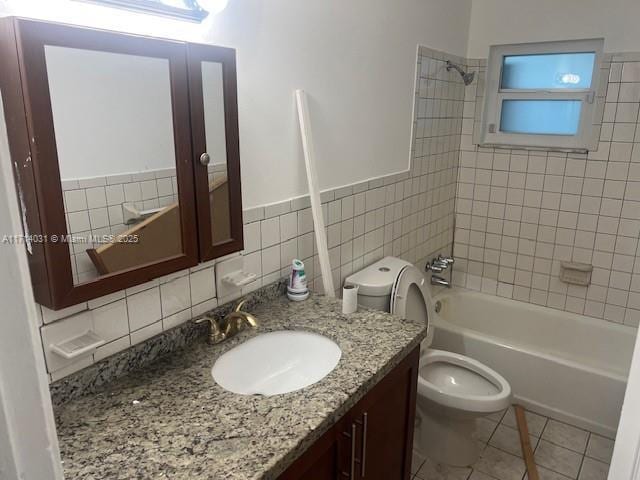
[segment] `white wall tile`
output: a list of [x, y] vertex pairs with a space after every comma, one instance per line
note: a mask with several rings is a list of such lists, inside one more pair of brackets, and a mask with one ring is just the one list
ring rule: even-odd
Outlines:
[[620, 86], [620, 90], [618, 98], [619, 102], [640, 102], [640, 83], [621, 83]]
[[142, 328], [160, 320], [162, 316], [160, 297], [160, 288], [157, 286], [147, 290], [126, 297], [130, 329], [132, 332]]
[[261, 245], [263, 249], [274, 245], [280, 242], [280, 226], [279, 217], [274, 217], [266, 220], [261, 221]]
[[218, 301], [217, 297], [212, 299], [208, 300], [199, 304], [192, 306], [191, 311], [192, 318], [196, 318], [205, 313], [217, 307], [218, 305]]
[[131, 333], [130, 337], [131, 341], [131, 345], [135, 345], [149, 339], [154, 336], [159, 335], [162, 331], [162, 322], [160, 319], [159, 321]]
[[86, 231], [91, 229], [88, 211], [84, 210], [85, 211], [73, 212], [68, 214], [69, 229], [70, 233], [77, 233]]
[[640, 62], [625, 62], [622, 69], [621, 80], [623, 82], [640, 82]]
[[127, 183], [123, 185], [125, 201], [128, 202], [136, 202], [142, 200], [142, 193], [141, 189], [140, 184], [136, 182], [137, 183]]
[[106, 344], [98, 348], [94, 354], [94, 360], [97, 362], [117, 353], [130, 347], [131, 345], [129, 334], [123, 337]]
[[307, 233], [307, 234], [299, 236], [297, 240], [298, 242], [298, 253], [300, 258], [304, 259], [308, 258], [312, 256], [314, 251], [314, 233]]
[[97, 308], [91, 311], [95, 333], [107, 342], [107, 343], [129, 334], [129, 327], [126, 300], [122, 299]]
[[[190, 307], [191, 303], [190, 282], [189, 276], [183, 276], [160, 286], [160, 290], [162, 310], [162, 316], [167, 317]], [[207, 288], [197, 291], [198, 296], [205, 295], [204, 290]], [[209, 275], [213, 278], [212, 269]], [[202, 272], [199, 272], [193, 275], [198, 275]], [[209, 286], [209, 292], [212, 286]]]
[[56, 381], [92, 365], [94, 363], [94, 359], [92, 355], [88, 355], [74, 360], [66, 366], [51, 372], [51, 380]]
[[280, 245], [276, 245], [262, 250], [262, 270], [263, 276], [280, 270]]
[[298, 212], [293, 212], [280, 216], [280, 242], [284, 242], [288, 240], [292, 239], [298, 235]]
[[145, 200], [154, 198], [158, 197], [157, 184], [155, 180], [148, 180], [140, 183], [140, 186], [142, 195], [142, 199]]
[[245, 273], [254, 274], [258, 276], [258, 278], [262, 276], [262, 256], [261, 251], [257, 251], [250, 254], [243, 255], [244, 268]]
[[261, 248], [261, 243], [260, 222], [252, 222], [244, 225], [244, 250], [245, 254], [257, 251]]
[[190, 283], [191, 303], [192, 305], [198, 304], [216, 297], [215, 269], [211, 267], [190, 274], [189, 279]]
[[162, 319], [162, 330], [166, 331], [179, 326], [191, 320], [192, 316], [192, 312], [191, 308], [187, 308], [175, 314], [171, 315], [167, 317]]
[[105, 187], [101, 186], [102, 187], [97, 187], [86, 189], [87, 205], [89, 209], [104, 207], [107, 205], [105, 191]]
[[156, 180], [157, 194], [159, 197], [173, 195], [174, 191], [173, 190], [172, 183], [170, 178], [162, 178]]
[[64, 192], [64, 196], [66, 211], [67, 213], [85, 210], [87, 209], [87, 199], [85, 194], [86, 190], [82, 189], [80, 190], [72, 190]]
[[87, 302], [82, 303], [58, 310], [51, 310], [45, 307], [41, 307], [42, 313], [43, 322], [46, 324], [54, 322], [63, 318], [64, 318], [88, 309]]
[[124, 194], [124, 190], [122, 184], [115, 185], [110, 185], [105, 187], [107, 205], [111, 206], [115, 205], [119, 205], [124, 203], [125, 199]]
[[109, 218], [108, 213], [106, 208], [98, 208], [96, 209], [89, 210], [89, 217], [91, 229], [94, 230], [109, 226]]
[[314, 231], [313, 221], [312, 212], [310, 208], [307, 208], [302, 210], [298, 211], [298, 234], [301, 235]]
[[298, 258], [297, 240], [295, 238], [282, 243], [280, 247], [280, 256], [281, 268], [290, 268], [293, 260]]

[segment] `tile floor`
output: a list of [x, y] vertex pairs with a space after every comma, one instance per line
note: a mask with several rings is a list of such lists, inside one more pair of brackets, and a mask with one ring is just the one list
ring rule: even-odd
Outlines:
[[[613, 440], [561, 422], [527, 411], [526, 417], [541, 480], [606, 480], [613, 449]], [[478, 431], [478, 440], [481, 444], [482, 452], [480, 459], [471, 467], [466, 468], [454, 467], [438, 464], [429, 460], [424, 461], [414, 454], [412, 469], [413, 480], [527, 480], [526, 469], [522, 458], [518, 433], [513, 409], [508, 410], [479, 420]]]

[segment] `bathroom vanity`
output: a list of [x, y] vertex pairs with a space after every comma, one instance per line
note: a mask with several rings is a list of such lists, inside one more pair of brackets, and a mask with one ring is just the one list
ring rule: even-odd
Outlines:
[[[124, 479], [143, 478], [328, 480], [343, 479], [409, 480], [410, 470], [419, 346], [426, 333], [426, 326], [376, 311], [361, 311], [347, 317], [341, 314], [341, 301], [315, 295], [305, 302], [293, 303], [280, 294], [250, 309], [261, 322], [258, 330], [245, 331], [217, 346], [206, 345], [204, 335], [192, 345], [79, 398], [60, 403], [55, 409], [58, 433], [66, 478]], [[343, 354], [335, 369], [319, 382], [302, 390], [275, 396], [237, 395], [223, 389], [211, 378], [211, 367], [219, 356], [256, 335], [277, 330], [303, 330], [318, 333], [336, 342]], [[66, 388], [73, 391], [89, 375], [85, 373], [68, 381]], [[114, 367], [106, 364], [93, 369], [92, 375], [106, 377]]]

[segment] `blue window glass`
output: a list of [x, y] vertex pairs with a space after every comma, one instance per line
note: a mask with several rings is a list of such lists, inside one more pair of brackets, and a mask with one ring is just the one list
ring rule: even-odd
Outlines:
[[554, 135], [574, 135], [578, 133], [582, 103], [578, 100], [503, 100], [500, 124], [500, 131], [506, 133]]
[[595, 57], [595, 53], [564, 53], [560, 54], [547, 54], [504, 56], [501, 80], [501, 89], [587, 89], [591, 87]]

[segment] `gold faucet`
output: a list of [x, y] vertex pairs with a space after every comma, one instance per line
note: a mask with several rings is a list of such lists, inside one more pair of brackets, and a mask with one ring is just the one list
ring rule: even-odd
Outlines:
[[236, 334], [243, 329], [244, 323], [248, 324], [252, 328], [258, 328], [258, 320], [250, 313], [241, 311], [242, 306], [245, 304], [246, 300], [244, 300], [238, 304], [234, 310], [224, 317], [222, 324], [223, 329], [226, 339]]
[[250, 313], [241, 311], [242, 306], [246, 303], [246, 299], [238, 304], [234, 310], [228, 314], [219, 322], [213, 316], [205, 315], [194, 322], [198, 324], [205, 322], [209, 322], [210, 326], [209, 343], [213, 345], [220, 343], [242, 331], [246, 322], [251, 328], [257, 328], [259, 324], [257, 319]]

